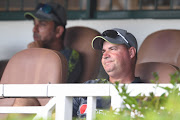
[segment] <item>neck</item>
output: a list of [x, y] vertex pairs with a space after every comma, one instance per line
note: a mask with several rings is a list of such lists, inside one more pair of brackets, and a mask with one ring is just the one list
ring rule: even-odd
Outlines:
[[116, 78], [114, 77], [110, 77], [109, 80], [111, 83], [119, 82], [120, 83], [127, 84], [125, 83], [129, 84], [127, 83], [132, 83], [134, 81], [135, 77], [134, 75], [129, 76], [131, 75], [124, 77], [120, 77]]
[[129, 69], [128, 72], [123, 73], [119, 74], [119, 73], [115, 75], [109, 76], [109, 80], [112, 84], [113, 83], [117, 82], [125, 84], [126, 83], [130, 83], [134, 81], [135, 80], [134, 69]]
[[56, 40], [54, 41], [50, 44], [47, 46], [45, 47], [53, 50], [59, 51], [63, 49], [64, 49], [64, 45], [62, 41], [63, 40]]

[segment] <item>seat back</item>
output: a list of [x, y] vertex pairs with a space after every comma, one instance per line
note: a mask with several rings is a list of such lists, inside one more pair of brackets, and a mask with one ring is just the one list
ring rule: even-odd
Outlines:
[[147, 62], [159, 62], [168, 63], [177, 66], [178, 64], [178, 60], [180, 53], [180, 46], [179, 48], [180, 42], [180, 30], [173, 30], [167, 29], [169, 30], [163, 30], [155, 32], [151, 34], [145, 39], [140, 47], [140, 48], [138, 52], [138, 57], [137, 64]]
[[66, 81], [67, 68], [67, 62], [65, 58], [62, 54], [52, 50], [41, 48], [30, 48], [32, 49], [27, 49], [20, 52], [14, 55], [9, 61], [6, 67], [2, 77], [1, 82], [3, 84], [44, 84], [53, 83], [51, 84], [58, 83], [62, 83]]
[[141, 76], [139, 77], [141, 78], [143, 82], [147, 83], [151, 83], [151, 80], [155, 80], [155, 77], [153, 76], [153, 72], [156, 72], [157, 73], [159, 77], [158, 82], [161, 83], [169, 83], [171, 79], [170, 74], [172, 74], [176, 72], [178, 70], [175, 67], [167, 63], [155, 62], [147, 62], [145, 63], [141, 63], [136, 65], [135, 75], [137, 76]]
[[67, 28], [67, 29], [64, 41], [65, 46], [69, 47], [73, 49], [74, 49], [79, 52], [82, 58], [82, 66], [83, 64], [82, 74], [80, 77], [80, 81], [78, 82], [84, 82], [88, 80], [97, 78], [97, 76], [99, 72], [100, 65], [101, 51], [94, 50], [91, 45], [91, 43], [94, 37], [101, 34], [99, 32], [93, 29], [86, 27], [76, 26], [78, 27], [73, 27]]
[[162, 83], [167, 83], [170, 81], [170, 77], [169, 74], [171, 74], [177, 70], [179, 69], [180, 65], [180, 46], [179, 48], [180, 42], [180, 30], [166, 29], [168, 30], [161, 30], [153, 33], [146, 37], [139, 49], [138, 54], [138, 58], [135, 73], [136, 76], [140, 76], [142, 80], [143, 79], [148, 80], [148, 81], [153, 78], [152, 73], [153, 72], [157, 72], [159, 75], [159, 82]]
[[[43, 48], [30, 48], [32, 49], [28, 49], [21, 51], [13, 56], [9, 61], [4, 71], [3, 75], [1, 79], [1, 84], [51, 84], [62, 83], [66, 82], [67, 72], [67, 63], [66, 59], [61, 53], [51, 50]], [[45, 105], [48, 101], [49, 100], [43, 100], [39, 101], [41, 105]], [[7, 103], [10, 105], [11, 105], [13, 101], [11, 101], [11, 104], [7, 102], [2, 102], [3, 100], [1, 98], [0, 102], [0, 105], [3, 105]]]

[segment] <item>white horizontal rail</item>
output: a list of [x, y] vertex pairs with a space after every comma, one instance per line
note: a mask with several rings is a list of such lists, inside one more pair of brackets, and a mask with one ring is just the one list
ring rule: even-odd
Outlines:
[[[56, 110], [56, 120], [71, 120], [72, 118], [72, 98], [75, 97], [84, 97], [88, 96], [87, 116], [87, 120], [91, 120], [93, 119], [95, 115], [96, 101], [96, 96], [111, 96], [111, 104], [112, 108], [122, 107], [121, 106], [122, 100], [118, 94], [117, 90], [115, 88], [112, 84], [0, 84], [0, 97], [54, 97], [46, 106], [28, 107], [0, 107], [0, 113], [37, 113], [38, 116], [43, 116], [43, 118], [46, 118], [50, 116], [54, 107]], [[159, 96], [166, 91], [160, 88], [154, 89], [156, 86], [156, 84], [126, 84], [127, 87], [128, 85], [128, 90], [131, 94], [129, 95], [134, 96], [135, 96], [140, 93], [144, 94], [149, 97], [149, 93], [152, 92], [157, 96]], [[164, 86], [172, 87], [172, 85], [170, 84], [160, 84], [160, 86], [166, 87]], [[119, 87], [120, 87], [124, 84], [120, 84]]]
[[47, 93], [48, 91], [48, 84], [2, 84], [1, 86], [2, 92], [0, 92], [1, 93], [1, 97], [22, 97], [20, 96], [27, 97], [48, 97]]
[[109, 95], [110, 85], [108, 84], [49, 84], [48, 87], [48, 96], [60, 96], [58, 95], [65, 96], [75, 96], [73, 97], [78, 96], [109, 96], [110, 94]]

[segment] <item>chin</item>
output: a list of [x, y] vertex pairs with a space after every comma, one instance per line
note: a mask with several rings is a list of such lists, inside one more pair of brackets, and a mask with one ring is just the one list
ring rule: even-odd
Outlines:
[[40, 41], [38, 40], [34, 38], [34, 41]]
[[40, 37], [34, 37], [34, 41], [42, 41], [38, 38]]
[[106, 73], [110, 73], [114, 71], [111, 69], [105, 69]]
[[113, 66], [106, 66], [104, 67], [105, 71], [110, 72], [111, 72], [115, 69], [114, 68]]

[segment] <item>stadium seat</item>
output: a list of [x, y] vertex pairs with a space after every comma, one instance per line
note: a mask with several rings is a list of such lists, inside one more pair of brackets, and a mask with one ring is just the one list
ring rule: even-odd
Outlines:
[[[67, 62], [65, 58], [61, 53], [51, 50], [43, 48], [33, 48], [29, 49], [26, 49], [15, 54], [9, 61], [4, 71], [3, 75], [1, 79], [1, 84], [50, 84], [65, 83], [67, 78]], [[13, 105], [15, 99], [11, 98], [3, 98], [5, 99], [0, 99], [0, 106], [9, 106]], [[38, 98], [39, 104], [41, 105], [45, 105], [49, 100], [49, 98]]]
[[[169, 78], [165, 79], [163, 75], [166, 73], [166, 77], [167, 76], [175, 70], [179, 70], [180, 64], [179, 55], [180, 57], [180, 46], [179, 48], [180, 42], [180, 30], [166, 29], [168, 30], [161, 30], [153, 33], [147, 36], [140, 47], [140, 48], [138, 52], [138, 57], [137, 64], [136, 66], [140, 66], [140, 68], [138, 67], [136, 69], [136, 76], [140, 75], [143, 75], [143, 77], [141, 76], [140, 77], [144, 78], [148, 79], [148, 81], [152, 78], [147, 76], [151, 76], [152, 73], [146, 71], [151, 70], [149, 71], [156, 72], [157, 69], [154, 68], [160, 67], [158, 71], [160, 72], [159, 77], [160, 78], [164, 78], [164, 81], [160, 80], [160, 82], [164, 83], [169, 81]], [[174, 70], [172, 70], [172, 67], [174, 67]], [[143, 74], [141, 73], [139, 72], [143, 72]], [[164, 69], [164, 70], [162, 69], [163, 67]], [[144, 71], [141, 70], [143, 69]]]

